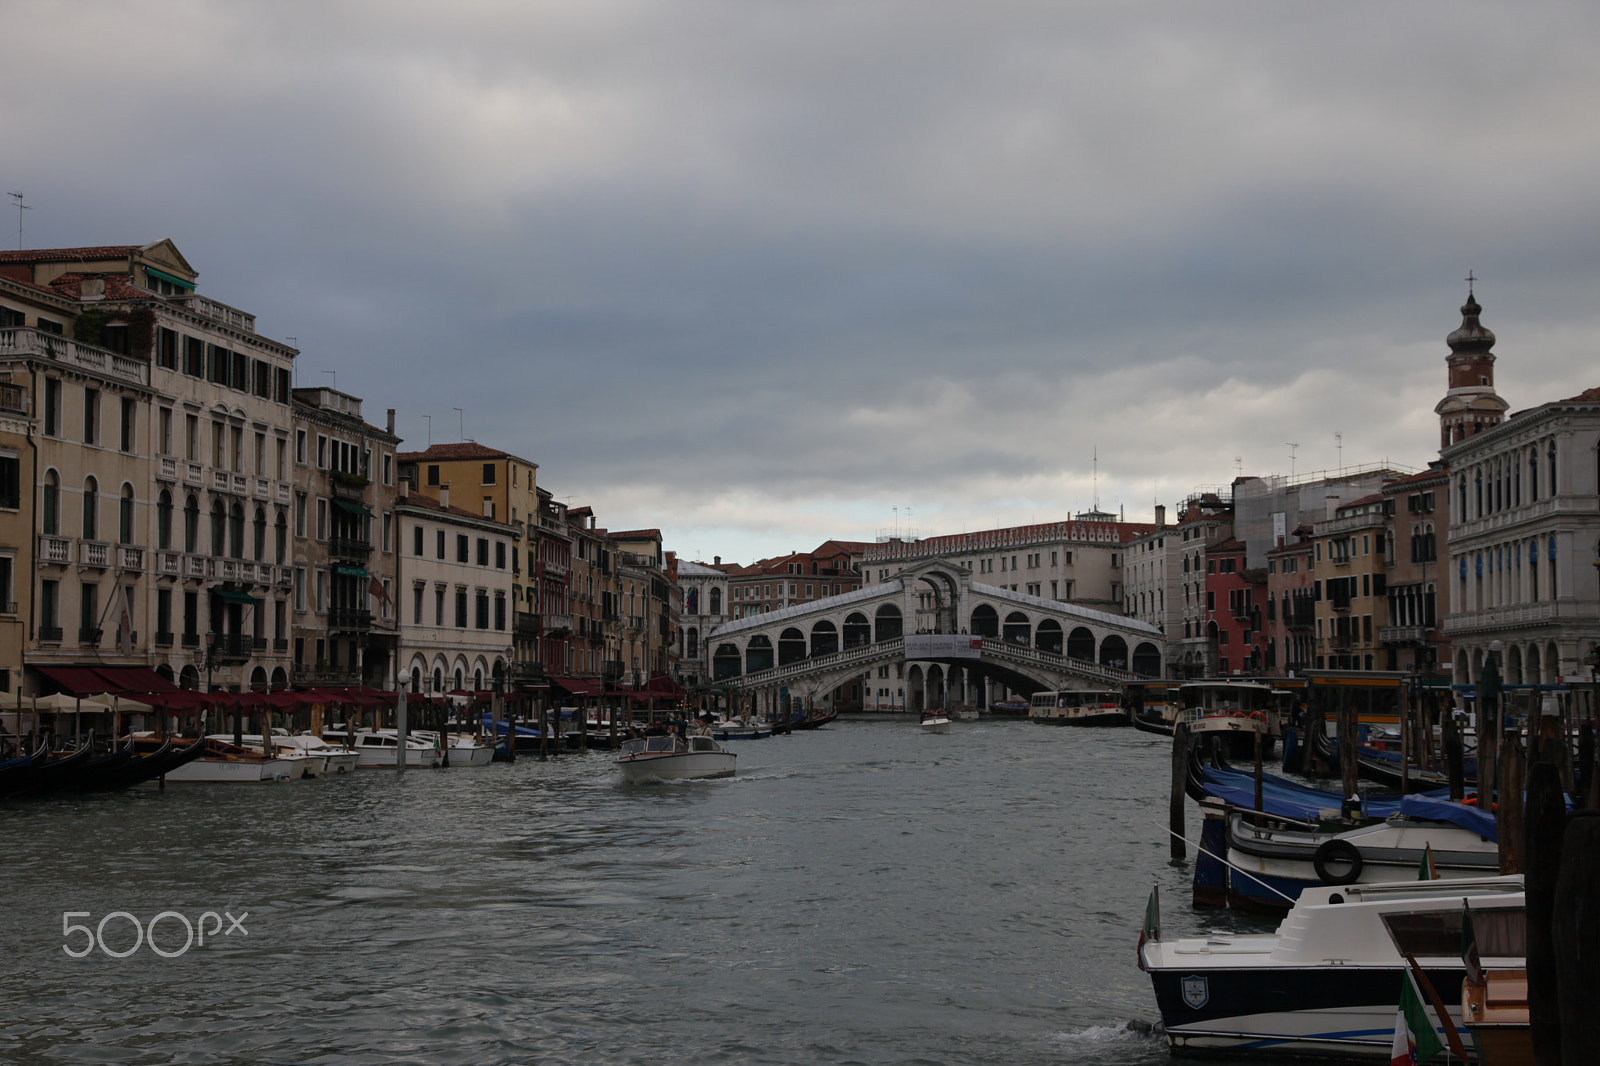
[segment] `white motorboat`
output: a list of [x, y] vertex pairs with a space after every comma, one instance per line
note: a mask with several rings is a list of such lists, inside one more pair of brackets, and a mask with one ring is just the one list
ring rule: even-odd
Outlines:
[[[493, 748], [480, 742], [477, 738], [470, 734], [448, 733], [448, 766], [453, 767], [467, 767], [488, 765], [493, 759]], [[417, 730], [412, 735], [437, 743], [439, 735], [434, 731]]]
[[942, 712], [930, 712], [923, 715], [920, 722], [922, 732], [930, 734], [948, 734], [951, 730], [951, 719]]
[[718, 740], [763, 739], [772, 737], [773, 731], [772, 725], [748, 717], [717, 720], [710, 722], [711, 735]]
[[616, 761], [625, 780], [632, 782], [651, 780], [674, 780], [728, 777], [735, 773], [736, 754], [726, 750], [711, 736], [695, 736], [683, 737], [671, 735], [635, 739], [624, 744]]
[[[272, 738], [272, 750], [268, 752], [260, 734], [243, 734], [239, 739], [243, 747], [259, 754], [269, 754], [288, 763], [290, 768], [288, 776], [290, 780], [320, 776], [327, 772], [327, 761], [325, 756], [301, 750], [290, 742], [287, 735], [274, 734]], [[233, 739], [231, 734], [211, 735], [208, 739], [229, 742]]]
[[351, 773], [357, 768], [358, 753], [346, 746], [329, 744], [324, 740], [309, 734], [279, 735], [275, 738], [280, 752], [293, 749], [322, 757], [325, 763], [325, 774]]
[[168, 772], [163, 777], [168, 782], [257, 783], [286, 780], [292, 770], [289, 761], [272, 757], [232, 744], [231, 737], [206, 737], [206, 754]]
[[[324, 731], [324, 739], [345, 743], [357, 753], [357, 768], [392, 768], [398, 765], [398, 738], [395, 730], [357, 730], [352, 734], [336, 729]], [[407, 767], [429, 768], [438, 766], [441, 760], [441, 750], [434, 735], [430, 740], [408, 730], [405, 763]]]
[[1214, 933], [1163, 941], [1157, 908], [1152, 905], [1139, 950], [1139, 964], [1150, 975], [1172, 1052], [1181, 1054], [1338, 1056], [1389, 1059], [1405, 961], [1400, 952], [1409, 952], [1451, 1009], [1453, 1023], [1461, 1030], [1459, 991], [1465, 970], [1460, 953], [1463, 900], [1469, 900], [1475, 924], [1483, 913], [1519, 920], [1524, 901], [1521, 875], [1472, 879], [1307, 887], [1274, 934]]

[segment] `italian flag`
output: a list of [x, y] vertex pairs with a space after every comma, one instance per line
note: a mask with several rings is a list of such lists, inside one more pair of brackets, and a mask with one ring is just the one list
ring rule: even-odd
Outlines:
[[1405, 970], [1402, 974], [1402, 985], [1391, 1052], [1391, 1066], [1417, 1066], [1428, 1061], [1442, 1049], [1442, 1045], [1433, 1026], [1429, 1021], [1410, 972]]

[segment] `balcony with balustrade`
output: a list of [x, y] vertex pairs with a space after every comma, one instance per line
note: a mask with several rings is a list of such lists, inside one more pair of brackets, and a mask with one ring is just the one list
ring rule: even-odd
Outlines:
[[207, 647], [210, 658], [213, 663], [239, 663], [246, 662], [253, 656], [255, 639], [243, 634], [214, 634], [209, 635]]
[[372, 612], [360, 609], [335, 607], [328, 611], [329, 628], [342, 631], [365, 632], [371, 629], [373, 619]]

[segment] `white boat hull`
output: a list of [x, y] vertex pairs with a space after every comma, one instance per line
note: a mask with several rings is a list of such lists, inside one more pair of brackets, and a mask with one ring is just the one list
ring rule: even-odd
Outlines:
[[291, 771], [290, 761], [279, 759], [241, 760], [201, 757], [165, 774], [166, 782], [253, 783], [287, 780]]
[[923, 720], [920, 724], [920, 728], [924, 733], [935, 734], [947, 734], [951, 732], [952, 722], [947, 718], [941, 717]]
[[678, 754], [641, 756], [627, 761], [619, 760], [619, 767], [625, 779], [632, 782], [655, 780], [677, 780], [715, 778], [734, 776], [736, 755], [725, 752], [690, 752]]
[[485, 745], [452, 745], [448, 752], [449, 767], [467, 767], [488, 765], [493, 759], [493, 749]]
[[694, 736], [689, 738], [667, 737], [653, 737], [633, 740], [625, 744], [616, 764], [627, 782], [716, 778], [734, 776], [737, 756], [723, 748], [709, 736]]

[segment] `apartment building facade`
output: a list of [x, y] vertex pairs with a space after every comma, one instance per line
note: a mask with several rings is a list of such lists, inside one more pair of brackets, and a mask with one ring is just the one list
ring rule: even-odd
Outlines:
[[75, 665], [150, 670], [190, 687], [283, 688], [290, 682], [288, 640], [273, 638], [286, 623], [293, 573], [288, 563], [290, 384], [295, 349], [256, 333], [254, 316], [196, 293], [197, 273], [168, 240], [146, 245], [0, 252], [0, 305], [5, 306], [0, 370], [33, 398], [37, 425], [31, 493], [37, 500], [29, 628], [24, 655], [33, 692], [66, 687], [58, 668]]
[[397, 469], [393, 411], [389, 410], [385, 429], [364, 422], [360, 398], [326, 387], [294, 389], [293, 469], [294, 473], [293, 539], [295, 572], [292, 641], [293, 679], [296, 685], [394, 687], [397, 661]]
[[398, 663], [410, 672], [412, 690], [428, 692], [484, 691], [496, 680], [508, 678], [515, 653], [511, 629], [516, 580], [510, 561], [520, 549], [520, 529], [487, 517], [478, 511], [452, 506], [449, 485], [436, 486], [438, 495], [416, 492], [404, 478], [393, 509], [402, 549], [398, 554]]

